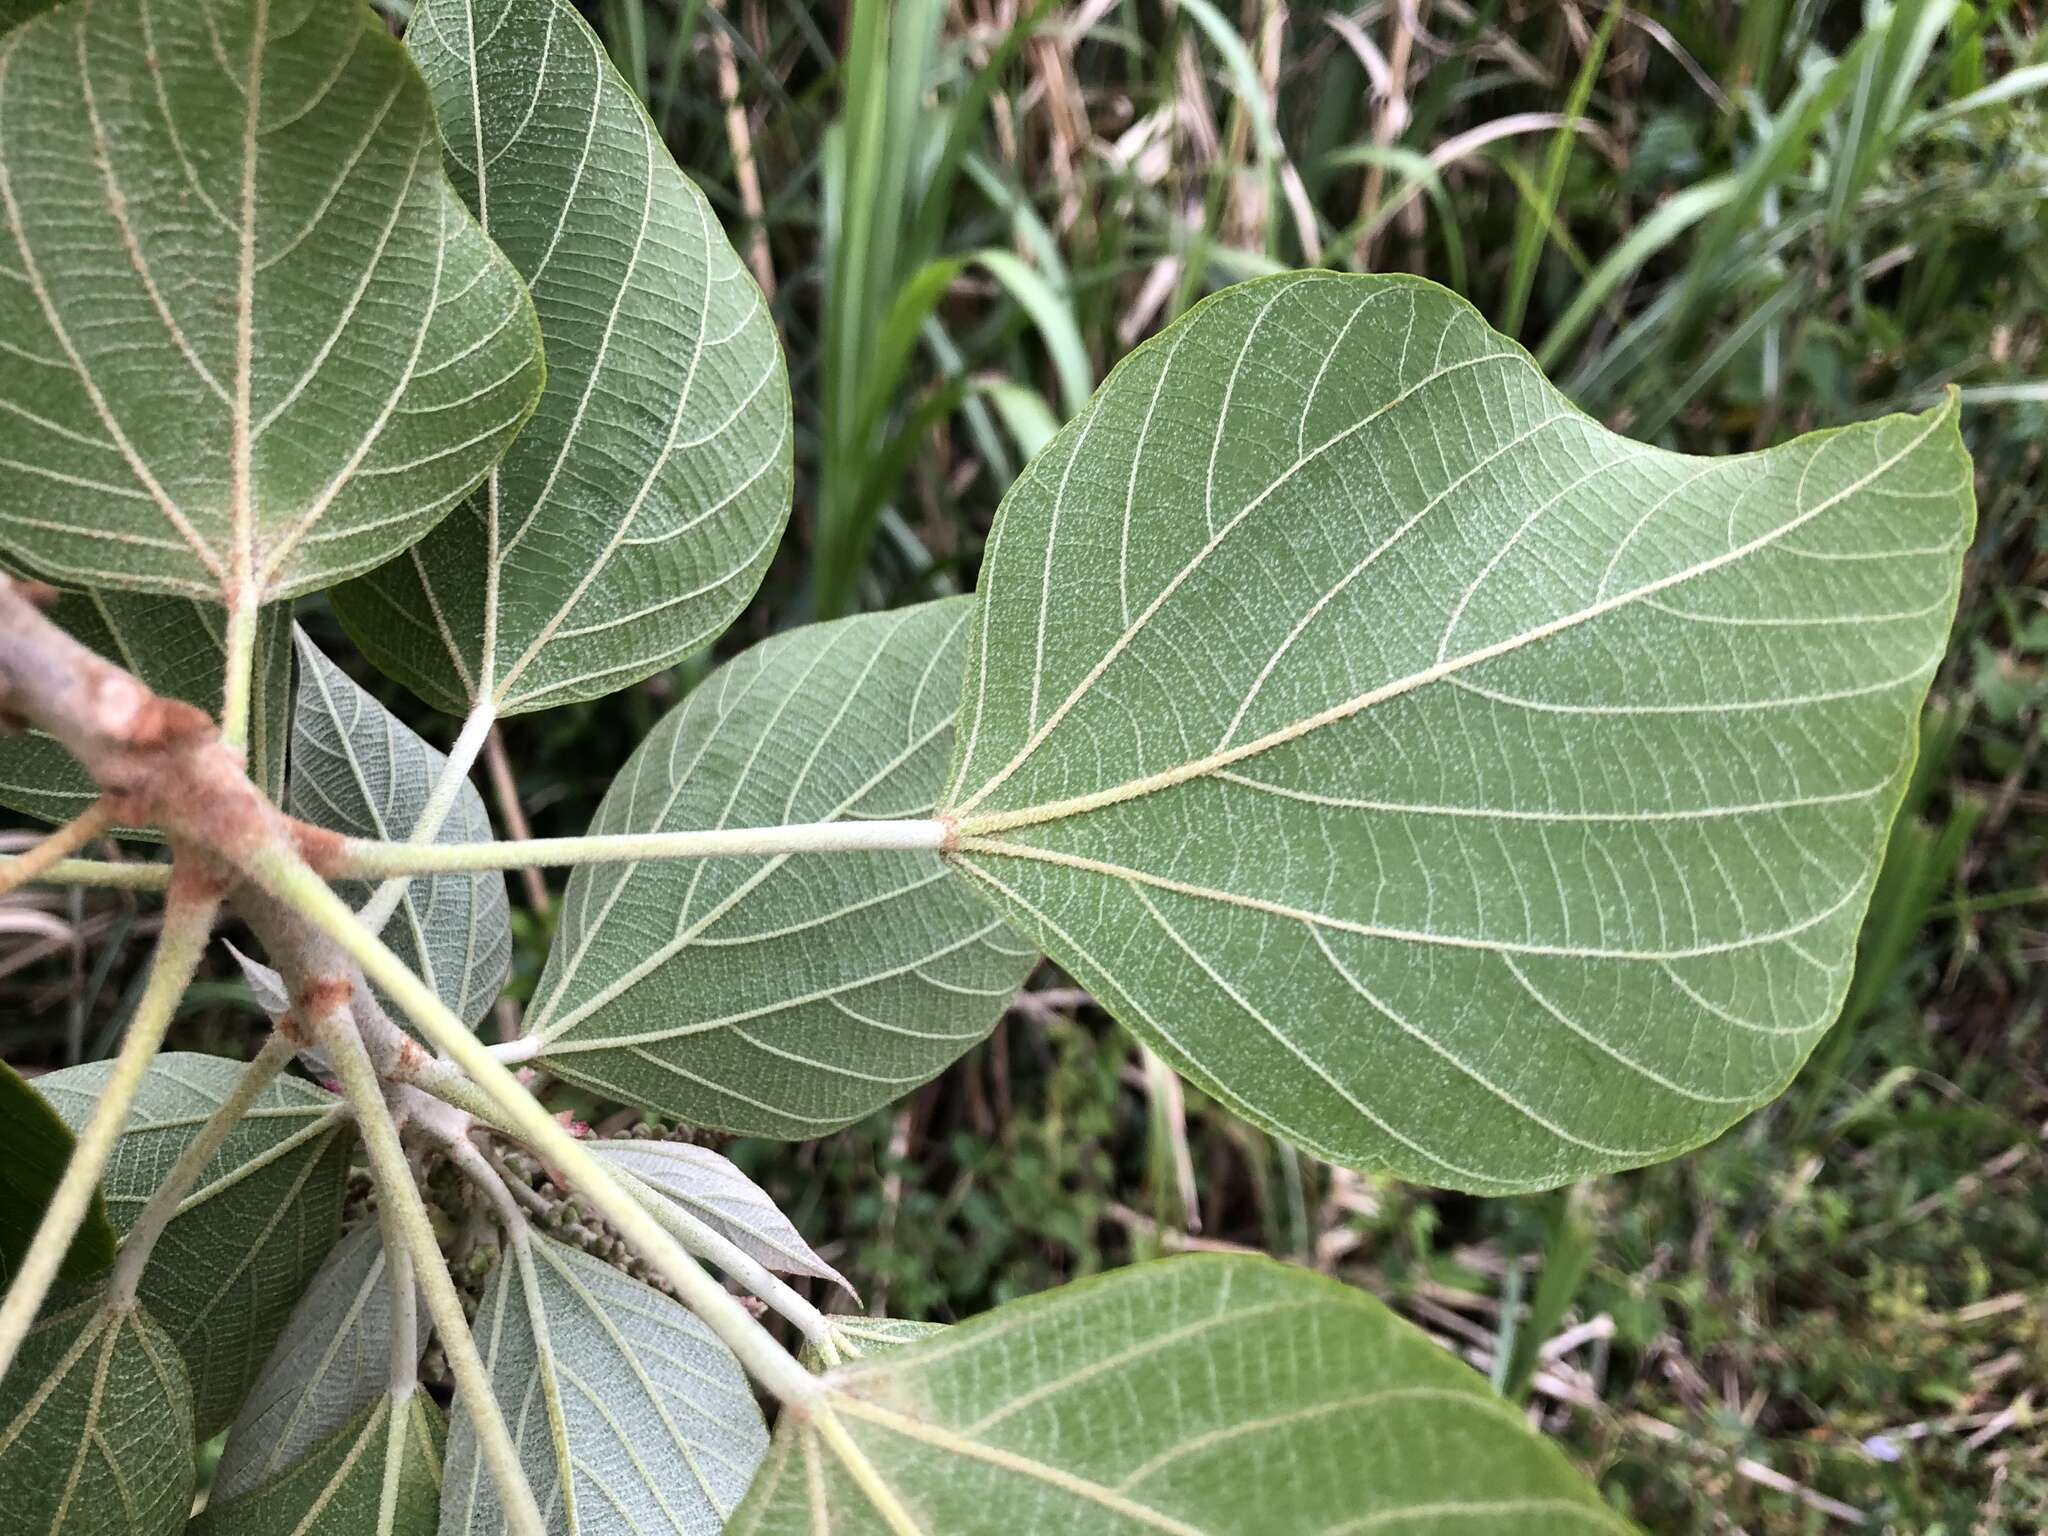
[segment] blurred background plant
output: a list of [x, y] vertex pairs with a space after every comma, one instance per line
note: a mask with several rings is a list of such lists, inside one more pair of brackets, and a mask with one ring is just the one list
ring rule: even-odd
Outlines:
[[[587, 0], [586, 8], [682, 162], [713, 197], [774, 307], [789, 351], [800, 435], [794, 530], [757, 603], [720, 652], [790, 623], [967, 588], [1002, 492], [1120, 356], [1213, 289], [1282, 266], [1417, 271], [1449, 285], [1525, 344], [1584, 408], [1632, 435], [1692, 452], [1734, 452], [1962, 390], [1982, 518], [1951, 657], [1935, 686], [1916, 779], [1873, 905], [1846, 1014], [1781, 1101], [1685, 1160], [1541, 1198], [1480, 1203], [1321, 1167], [1204, 1103], [1048, 971], [984, 1046], [895, 1110], [815, 1144], [731, 1146], [877, 1311], [946, 1320], [1102, 1267], [1192, 1246], [1252, 1246], [1373, 1288], [1494, 1377], [1651, 1531], [2031, 1536], [2048, 1528], [2048, 526], [2048, 47], [2038, 7], [2015, 0], [1580, 4], [1549, 0], [1386, 0], [1348, 7], [1261, 0]], [[37, 895], [0, 906], [7, 1059], [51, 1065], [110, 1053], [133, 1001], [149, 915], [118, 898]], [[716, 658], [704, 658], [604, 702], [507, 722], [497, 804], [540, 832], [580, 832], [624, 753]], [[224, 971], [189, 1000], [177, 1048], [246, 1052], [247, 993]], [[546, 887], [524, 887], [520, 984], [531, 985], [551, 919]], [[384, 698], [432, 736], [450, 727], [374, 680]], [[558, 1089], [560, 1108], [607, 1128], [609, 1109]], [[318, 608], [301, 615], [325, 644], [346, 646]]]

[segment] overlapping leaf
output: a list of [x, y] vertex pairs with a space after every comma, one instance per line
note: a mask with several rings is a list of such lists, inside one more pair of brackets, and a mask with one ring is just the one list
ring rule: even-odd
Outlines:
[[[1629, 1529], [1488, 1384], [1368, 1296], [1311, 1273], [1256, 1259], [1203, 1257], [1143, 1265], [1008, 1305], [926, 1341], [832, 1373], [825, 1402], [807, 1419], [785, 1418], [753, 1492], [728, 1529], [737, 1536], [1006, 1536], [1012, 1532], [1059, 1532], [1071, 1536], [1332, 1536], [1373, 1532], [1617, 1536]], [[843, 1430], [836, 1442], [818, 1431], [822, 1412]]]
[[[115, 661], [161, 694], [193, 703], [211, 715], [219, 713], [225, 677], [225, 611], [218, 606], [154, 594], [80, 589], [62, 592], [47, 612], [58, 625], [105, 657]], [[80, 814], [99, 794], [97, 786], [64, 748], [40, 731], [0, 737], [0, 804], [58, 823]], [[288, 611], [273, 605], [259, 615], [249, 740], [250, 777], [275, 803], [283, 793], [287, 721], [291, 692], [291, 654]]]
[[[377, 1224], [371, 1220], [352, 1232], [333, 1249], [293, 1310], [290, 1321], [237, 1414], [211, 1486], [211, 1501], [224, 1504], [275, 1480], [314, 1455], [317, 1447], [364, 1418], [389, 1394], [392, 1382], [394, 1319], [392, 1279]], [[416, 1293], [412, 1303], [414, 1338], [424, 1347], [425, 1306]]]
[[1973, 516], [1970, 469], [1951, 404], [1721, 460], [1686, 458], [1618, 438], [1576, 411], [1463, 301], [1421, 280], [1323, 275], [1276, 278], [1225, 292], [1133, 355], [1008, 496], [989, 547], [947, 813], [959, 821], [959, 868], [1164, 1056], [1245, 1116], [1328, 1158], [1482, 1192], [1532, 1188], [1676, 1154], [1778, 1093], [1836, 1013], [1931, 673], [1943, 650]]
[[772, 1270], [824, 1279], [852, 1291], [846, 1279], [819, 1257], [769, 1195], [729, 1159], [706, 1147], [675, 1141], [600, 1140], [590, 1143], [591, 1152], [615, 1170], [632, 1175], [659, 1198], [712, 1229]]
[[424, 1393], [409, 1390], [401, 1396], [379, 1393], [370, 1404], [271, 1483], [229, 1499], [216, 1487], [203, 1514], [189, 1528], [190, 1536], [432, 1536], [438, 1526], [441, 1493], [443, 1427], [440, 1411]]
[[[547, 1070], [613, 1097], [737, 1132], [804, 1138], [844, 1125], [933, 1076], [989, 1031], [1033, 955], [927, 851], [636, 863], [579, 869], [570, 882], [553, 948], [528, 1017]], [[955, 599], [798, 629], [758, 645], [715, 672], [639, 746], [606, 797], [590, 830], [602, 834], [926, 816], [937, 796], [950, 747], [970, 601]]]
[[[548, 1238], [514, 1240], [488, 1280], [475, 1332], [533, 1492], [554, 1536], [715, 1536], [744, 1494], [768, 1445], [760, 1413], [739, 1364], [701, 1321], [677, 1302], [589, 1255]], [[442, 1536], [493, 1536], [505, 1526], [488, 1473], [479, 1458], [473, 1429], [457, 1398], [441, 1524]]]
[[178, 1349], [146, 1311], [133, 1305], [106, 1309], [95, 1293], [36, 1322], [0, 1387], [0, 1508], [9, 1531], [28, 1536], [172, 1536], [184, 1527], [195, 1481], [192, 1400]]
[[[73, 1131], [17, 1071], [0, 1061], [0, 1284], [11, 1282], [17, 1266], [25, 1256], [76, 1144]], [[59, 1281], [80, 1281], [102, 1271], [113, 1261], [116, 1240], [100, 1194], [95, 1191], [59, 1270]]]
[[[301, 679], [294, 711], [288, 810], [306, 821], [356, 837], [408, 841], [447, 760], [383, 707], [299, 633], [297, 643]], [[503, 877], [496, 871], [426, 875], [411, 879], [382, 936], [458, 1015], [473, 1024], [489, 1010], [509, 975], [512, 949], [509, 910]], [[490, 842], [494, 835], [481, 795], [465, 780], [435, 842]], [[360, 906], [375, 886], [347, 881], [336, 888]]]
[[429, 96], [401, 47], [368, 6], [337, 0], [97, 0], [48, 11], [0, 39], [0, 380], [0, 541], [60, 579], [218, 600], [246, 589], [275, 600], [374, 566], [417, 539], [478, 481], [531, 408], [543, 374], [532, 311], [517, 275], [470, 218], [439, 168]]
[[432, 703], [460, 714], [481, 700], [503, 714], [596, 697], [652, 674], [717, 636], [753, 595], [788, 514], [792, 473], [791, 407], [781, 352], [765, 303], [701, 193], [676, 167], [636, 97], [610, 65], [603, 46], [567, 0], [427, 0], [415, 10], [407, 41], [433, 89], [451, 176], [488, 232], [531, 284], [550, 363], [547, 389], [534, 418], [481, 490], [412, 554], [336, 594], [339, 611], [366, 655]]
[[[296, 1303], [338, 1237], [348, 1166], [346, 1130], [333, 1097], [302, 1081], [283, 1077], [267, 1086], [218, 1152], [161, 1237], [141, 1278], [139, 1297], [181, 1351], [190, 1374], [196, 1433], [208, 1438], [229, 1423]], [[204, 1121], [231, 1093], [244, 1064], [208, 1056], [167, 1052], [152, 1062], [102, 1181], [109, 1219], [125, 1234]], [[33, 1084], [71, 1126], [83, 1126], [103, 1090], [113, 1064], [101, 1061], [46, 1075]]]

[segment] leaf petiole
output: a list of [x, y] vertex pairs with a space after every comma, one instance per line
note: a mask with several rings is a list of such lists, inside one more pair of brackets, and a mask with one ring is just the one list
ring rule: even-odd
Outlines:
[[156, 1243], [232, 1130], [244, 1119], [257, 1098], [296, 1054], [296, 1045], [281, 1032], [273, 1032], [237, 1079], [234, 1088], [188, 1142], [122, 1242], [109, 1283], [108, 1298], [117, 1305], [132, 1300]]
[[943, 850], [952, 835], [951, 823], [937, 819], [824, 822], [783, 827], [724, 828], [658, 833], [548, 838], [516, 843], [438, 844], [393, 843], [350, 839], [331, 867], [337, 878], [383, 878], [454, 872], [719, 857], [759, 857], [811, 853]]

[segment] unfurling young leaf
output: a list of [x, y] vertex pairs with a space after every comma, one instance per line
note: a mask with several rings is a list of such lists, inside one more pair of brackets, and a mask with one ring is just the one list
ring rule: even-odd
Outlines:
[[488, 233], [532, 285], [550, 370], [542, 404], [503, 461], [462, 509], [409, 555], [335, 594], [336, 608], [369, 658], [431, 703], [456, 714], [480, 704], [502, 715], [602, 696], [666, 667], [719, 635], [752, 597], [788, 516], [792, 477], [791, 403], [780, 349], [766, 305], [701, 192], [676, 167], [632, 90], [612, 68], [603, 46], [567, 0], [426, 0], [415, 9], [407, 42], [432, 88], [451, 177]]
[[[295, 706], [287, 807], [296, 817], [350, 836], [403, 842], [409, 839], [447, 761], [330, 661], [300, 632], [296, 638], [301, 678]], [[425, 875], [411, 879], [381, 935], [460, 1017], [473, 1024], [490, 1009], [510, 973], [512, 942], [504, 877], [495, 871]], [[434, 839], [438, 843], [490, 842], [494, 834], [480, 793], [465, 780]], [[375, 887], [365, 882], [345, 882], [336, 888], [360, 907]]]
[[[198, 1435], [207, 1439], [229, 1423], [305, 1287], [337, 1239], [348, 1165], [347, 1134], [334, 1098], [306, 1082], [282, 1077], [263, 1089], [249, 1113], [231, 1132], [163, 1233], [141, 1277], [139, 1298], [181, 1351], [191, 1378], [192, 1414]], [[204, 1055], [165, 1053], [153, 1061], [102, 1181], [109, 1219], [125, 1235], [181, 1151], [234, 1088], [244, 1064]], [[85, 1125], [114, 1065], [101, 1061], [46, 1075], [33, 1084], [72, 1127]]]
[[1954, 405], [1806, 437], [1761, 454], [1697, 460], [1631, 443], [1579, 413], [1463, 300], [1417, 278], [1277, 277], [1220, 293], [1130, 358], [1006, 498], [986, 556], [947, 814], [958, 822], [958, 868], [1161, 1055], [1246, 1117], [1329, 1159], [1477, 1192], [1529, 1189], [1657, 1160], [1698, 1144], [1779, 1092], [1840, 1008], [1861, 918], [1912, 755], [1915, 721], [1948, 630], [1974, 504]]
[[[818, 1408], [784, 1418], [754, 1491], [728, 1528], [732, 1536], [955, 1536], [1001, 1530], [1091, 1536], [1237, 1536], [1330, 1536], [1378, 1531], [1515, 1532], [1519, 1536], [1621, 1536], [1630, 1529], [1488, 1383], [1361, 1291], [1263, 1259], [1198, 1257], [1144, 1264], [1009, 1304], [925, 1341], [836, 1371]], [[829, 1412], [842, 1434], [821, 1434], [818, 1419]]]
[[[579, 1250], [539, 1236], [513, 1240], [487, 1282], [475, 1332], [538, 1505], [552, 1511], [551, 1536], [715, 1536], [744, 1494], [767, 1448], [767, 1431], [740, 1365], [704, 1323], [679, 1303]], [[442, 1536], [497, 1536], [504, 1519], [459, 1395], [456, 1401], [441, 1526]]]
[[[124, 667], [161, 694], [193, 703], [211, 715], [220, 712], [224, 677], [226, 612], [216, 605], [154, 594], [81, 589], [62, 592], [48, 611], [53, 620], [93, 650]], [[275, 801], [283, 792], [292, 675], [289, 613], [283, 605], [263, 608], [257, 624], [255, 675], [248, 747], [250, 777]], [[64, 748], [44, 734], [0, 735], [0, 804], [59, 824], [80, 814], [99, 796], [99, 788]], [[155, 832], [130, 833], [156, 841]]]
[[[611, 1096], [726, 1130], [796, 1138], [820, 1135], [875, 1109], [933, 1076], [989, 1031], [1035, 957], [927, 851], [634, 863], [579, 869], [571, 879], [553, 947], [528, 1018], [547, 1071]], [[798, 629], [755, 646], [711, 675], [636, 750], [603, 802], [591, 831], [625, 833], [928, 816], [950, 749], [970, 601], [954, 599]]]
[[335, 0], [98, 0], [48, 12], [0, 38], [0, 200], [12, 238], [0, 244], [0, 329], [6, 362], [0, 417], [0, 543], [61, 580], [205, 598], [287, 598], [376, 565], [415, 541], [479, 480], [531, 408], [543, 374], [532, 311], [516, 273], [478, 229], [440, 171], [429, 96], [401, 46], [367, 5]]
[[729, 1159], [706, 1147], [671, 1141], [599, 1140], [591, 1143], [590, 1151], [615, 1169], [634, 1176], [658, 1197], [704, 1223], [771, 1270], [825, 1279], [852, 1292], [852, 1287], [840, 1273], [819, 1257], [769, 1195]]
[[107, 1309], [97, 1292], [36, 1322], [0, 1387], [0, 1510], [9, 1531], [29, 1536], [172, 1536], [183, 1528], [191, 1501], [195, 1474], [192, 1398], [178, 1349], [145, 1309], [133, 1305]]
[[[832, 1342], [842, 1362], [857, 1361], [907, 1346], [947, 1330], [947, 1325], [939, 1323], [853, 1315], [831, 1315], [825, 1320]], [[800, 1356], [803, 1363], [815, 1371], [827, 1368], [815, 1344], [807, 1342]]]
[[[353, 1231], [337, 1245], [311, 1281], [235, 1419], [211, 1487], [212, 1504], [233, 1500], [279, 1478], [315, 1454], [316, 1447], [363, 1417], [392, 1394], [393, 1302], [391, 1275], [377, 1223], [371, 1221]], [[417, 1348], [425, 1348], [425, 1306], [415, 1296], [413, 1312]]]

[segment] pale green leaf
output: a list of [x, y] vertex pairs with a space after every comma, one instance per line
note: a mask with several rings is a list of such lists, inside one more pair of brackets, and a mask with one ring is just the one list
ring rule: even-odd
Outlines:
[[[583, 1252], [542, 1236], [512, 1240], [486, 1284], [475, 1330], [496, 1394], [551, 1536], [713, 1536], [740, 1501], [768, 1445], [760, 1411], [738, 1363], [702, 1322], [677, 1302]], [[458, 1396], [441, 1521], [442, 1536], [493, 1536], [504, 1529], [503, 1516]]]
[[[228, 1424], [306, 1286], [337, 1239], [348, 1168], [348, 1134], [335, 1098], [298, 1079], [280, 1078], [267, 1086], [215, 1156], [160, 1238], [143, 1273], [138, 1296], [182, 1352], [191, 1376], [197, 1434], [208, 1439]], [[197, 1054], [165, 1053], [153, 1061], [101, 1182], [109, 1219], [125, 1235], [182, 1151], [232, 1090], [245, 1064]], [[97, 1062], [42, 1076], [33, 1084], [74, 1129], [84, 1126], [107, 1082], [113, 1063]]]
[[440, 1411], [424, 1393], [410, 1391], [400, 1396], [380, 1392], [371, 1403], [273, 1482], [231, 1498], [216, 1484], [205, 1511], [189, 1527], [190, 1536], [433, 1536], [438, 1524], [441, 1492], [443, 1427]]
[[[225, 610], [214, 605], [155, 594], [79, 589], [62, 592], [47, 613], [59, 626], [102, 655], [124, 667], [161, 694], [193, 703], [211, 715], [219, 714], [225, 679]], [[65, 748], [39, 731], [0, 737], [0, 804], [57, 823], [77, 816], [98, 797], [99, 788]], [[279, 605], [264, 608], [258, 619], [249, 745], [251, 778], [275, 804], [282, 797], [285, 772], [285, 737], [291, 694], [291, 658], [289, 610]], [[133, 831], [123, 834], [157, 840], [155, 832]]]
[[589, 1143], [589, 1151], [616, 1171], [628, 1173], [666, 1202], [713, 1229], [772, 1270], [824, 1279], [852, 1291], [849, 1282], [814, 1251], [767, 1193], [727, 1158], [709, 1148], [674, 1141], [598, 1140]]
[[474, 486], [532, 408], [543, 374], [532, 310], [517, 275], [470, 218], [439, 168], [429, 95], [399, 44], [366, 5], [338, 0], [101, 0], [58, 7], [0, 40], [0, 315], [0, 540], [60, 579], [218, 600], [247, 588], [269, 600], [315, 589], [379, 563], [414, 542]]
[[[293, 1310], [288, 1324], [237, 1414], [210, 1489], [215, 1504], [232, 1500], [278, 1478], [315, 1454], [315, 1448], [369, 1412], [390, 1391], [393, 1341], [392, 1284], [377, 1223], [372, 1219], [350, 1233], [332, 1251]], [[416, 1293], [413, 1310], [419, 1347], [424, 1347], [425, 1305]]]
[[481, 490], [412, 554], [337, 594], [337, 608], [367, 656], [430, 702], [458, 714], [483, 701], [502, 715], [597, 697], [655, 673], [719, 635], [753, 595], [788, 515], [793, 470], [790, 396], [775, 328], [761, 295], [701, 193], [676, 167], [637, 98], [612, 67], [602, 45], [567, 0], [426, 0], [415, 9], [407, 40], [433, 90], [451, 176], [486, 229], [531, 285], [550, 363], [546, 390], [535, 416]]
[[1244, 1116], [1331, 1160], [1482, 1192], [1535, 1188], [1666, 1157], [1700, 1143], [1781, 1090], [1840, 1008], [1861, 918], [1912, 755], [1915, 720], [1949, 628], [1974, 503], [1954, 406], [1813, 435], [1763, 454], [1697, 460], [1631, 443], [1578, 413], [1462, 300], [1420, 279], [1321, 275], [1274, 278], [1223, 292], [1133, 355], [1008, 495], [988, 547], [951, 792], [960, 870], [1162, 1056]]
[[[987, 1033], [1029, 968], [1033, 955], [927, 851], [621, 864], [576, 870], [527, 1026], [545, 1044], [539, 1063], [553, 1074], [625, 1101], [737, 1132], [806, 1139], [846, 1124], [932, 1077]], [[598, 835], [929, 815], [950, 751], [970, 599], [959, 598], [798, 629], [755, 646], [711, 675], [645, 739], [615, 781], [590, 830]]]
[[136, 1306], [106, 1311], [96, 1293], [35, 1323], [0, 1387], [0, 1511], [12, 1536], [170, 1536], [183, 1528], [194, 1485], [194, 1439], [191, 1395], [178, 1350], [146, 1311]]
[[[1009, 1304], [931, 1339], [831, 1373], [829, 1393], [808, 1421], [785, 1415], [755, 1489], [728, 1529], [736, 1536], [1002, 1536], [1026, 1531], [1078, 1536], [1360, 1536], [1620, 1534], [1630, 1530], [1486, 1382], [1369, 1296], [1312, 1273], [1256, 1258], [1197, 1257], [1142, 1265]], [[821, 1435], [817, 1420], [829, 1413], [843, 1434]]]
[[[301, 678], [295, 706], [287, 809], [305, 821], [355, 837], [401, 842], [409, 839], [447, 761], [330, 661], [300, 631], [297, 642]], [[509, 909], [503, 877], [498, 871], [425, 875], [413, 878], [383, 931], [383, 938], [461, 1018], [473, 1024], [489, 1010], [509, 976], [512, 950]], [[465, 780], [435, 839], [437, 843], [490, 842], [495, 837], [479, 791]], [[342, 881], [336, 888], [357, 907], [369, 899], [374, 884]]]

